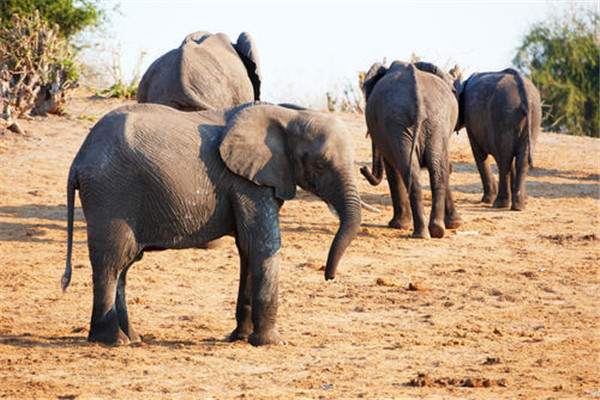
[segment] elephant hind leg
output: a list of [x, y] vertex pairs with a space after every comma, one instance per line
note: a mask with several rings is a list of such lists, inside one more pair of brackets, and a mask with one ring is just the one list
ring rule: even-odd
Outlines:
[[515, 166], [513, 167], [512, 182], [512, 199], [511, 210], [517, 211], [521, 211], [525, 209], [526, 201], [526, 179], [529, 167], [528, 160], [528, 148], [523, 148], [518, 153], [515, 160]]
[[412, 214], [407, 191], [403, 181], [400, 175], [396, 169], [386, 161], [385, 164], [385, 168], [390, 190], [393, 206], [393, 218], [389, 221], [388, 226], [397, 229], [409, 229], [412, 222]]
[[498, 194], [493, 203], [493, 208], [507, 208], [510, 206], [511, 190], [512, 183], [511, 182], [511, 177], [514, 173], [513, 158], [512, 154], [507, 155], [502, 153], [497, 159], [499, 174]]
[[126, 282], [126, 275], [131, 264], [120, 273], [118, 282], [116, 296], [116, 307], [118, 320], [120, 329], [129, 339], [130, 343], [137, 343], [141, 342], [141, 338], [133, 328], [128, 315], [125, 292]]
[[125, 301], [125, 278], [127, 269], [139, 255], [131, 230], [124, 222], [112, 222], [109, 230], [88, 228], [88, 239], [90, 256], [93, 272], [93, 307], [88, 341], [97, 342], [108, 345], [121, 345], [130, 343], [132, 339], [139, 340], [139, 336], [135, 334], [129, 323]]

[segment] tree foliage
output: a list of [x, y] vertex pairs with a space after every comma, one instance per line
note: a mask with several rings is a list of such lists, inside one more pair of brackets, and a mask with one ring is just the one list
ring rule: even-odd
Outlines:
[[578, 135], [599, 136], [600, 53], [600, 36], [598, 26], [600, 15], [597, 11], [583, 8], [574, 9], [561, 17], [555, 17], [532, 26], [513, 60], [515, 67], [528, 75], [539, 90], [544, 104], [544, 113], [543, 128]]
[[86, 28], [92, 26], [97, 26], [104, 22], [107, 16], [105, 12], [99, 5], [100, 0], [0, 0], [0, 23], [8, 28], [12, 27], [12, 17], [14, 14], [25, 15], [32, 15], [36, 9], [38, 10], [40, 17], [52, 27], [56, 24], [60, 26], [59, 34], [64, 38], [70, 39], [76, 34]]
[[36, 10], [32, 15], [22, 17], [17, 14], [12, 15], [10, 27], [6, 26], [0, 28], [0, 112], [3, 118], [11, 123], [19, 117], [30, 111], [34, 114], [59, 113], [66, 102], [69, 89], [76, 87], [79, 75], [77, 66], [74, 61], [72, 49], [68, 42], [59, 36], [59, 28], [57, 24], [50, 28]]

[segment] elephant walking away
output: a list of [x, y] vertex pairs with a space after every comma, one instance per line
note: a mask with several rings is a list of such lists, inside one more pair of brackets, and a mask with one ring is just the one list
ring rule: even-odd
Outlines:
[[255, 346], [283, 342], [275, 327], [278, 303], [278, 278], [280, 246], [279, 209], [283, 202], [294, 197], [297, 185], [315, 194], [336, 210], [340, 224], [330, 249], [325, 272], [325, 279], [333, 279], [342, 254], [357, 234], [361, 217], [361, 204], [353, 172], [353, 148], [350, 134], [336, 117], [314, 111], [251, 103], [229, 109], [185, 112], [157, 104], [139, 104], [121, 107], [107, 114], [92, 128], [71, 165], [68, 181], [68, 238], [67, 263], [62, 282], [64, 290], [70, 283], [73, 224], [74, 195], [78, 191], [87, 225], [88, 245], [93, 274], [93, 307], [88, 341], [109, 344], [122, 344], [141, 340], [129, 321], [125, 297], [126, 275], [133, 262], [141, 259], [144, 252], [155, 250], [194, 248], [226, 235], [233, 235], [240, 255], [240, 278], [236, 312], [237, 326], [230, 336], [231, 340], [247, 340]]
[[143, 76], [138, 87], [137, 100], [141, 103], [156, 103], [187, 111], [226, 108], [260, 99], [261, 76], [257, 49], [253, 39], [249, 33], [244, 32], [240, 34], [235, 44], [231, 43], [229, 37], [222, 33], [214, 34], [204, 31], [200, 31], [188, 35], [179, 47], [168, 52], [153, 62]]
[[[524, 210], [526, 202], [526, 178], [528, 170], [532, 163], [533, 150], [541, 128], [541, 102], [539, 92], [530, 80], [513, 69], [506, 69], [499, 72], [474, 73], [463, 84], [458, 79], [455, 84], [459, 91], [460, 120], [459, 125], [466, 127], [473, 154], [481, 177], [484, 192], [482, 202], [493, 203], [493, 208], [506, 208], [510, 205], [512, 210]], [[494, 180], [488, 156], [492, 155], [497, 163], [499, 172], [499, 182], [497, 186]]]
[[[365, 114], [368, 131], [372, 139], [374, 175], [366, 166], [360, 171], [374, 186], [380, 182], [384, 167], [389, 183], [394, 211], [394, 215], [389, 225], [396, 228], [408, 228], [412, 217], [414, 231], [412, 236], [418, 238], [443, 237], [446, 228], [457, 228], [461, 223], [461, 218], [454, 205], [449, 184], [450, 167], [448, 149], [450, 136], [456, 125], [458, 117], [458, 104], [451, 80], [435, 65], [423, 62], [411, 64], [395, 60], [388, 68], [379, 63], [374, 64], [366, 75], [363, 87], [367, 103]], [[422, 188], [419, 175], [421, 166], [428, 168], [432, 195], [432, 207], [429, 226], [426, 225], [422, 201]]]

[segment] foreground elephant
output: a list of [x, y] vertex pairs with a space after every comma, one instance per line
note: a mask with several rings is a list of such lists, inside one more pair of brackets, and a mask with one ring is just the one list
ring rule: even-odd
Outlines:
[[[472, 150], [482, 181], [484, 192], [482, 203], [493, 203], [494, 208], [507, 208], [512, 201], [511, 210], [524, 210], [526, 200], [526, 177], [529, 166], [532, 162], [533, 149], [541, 128], [541, 104], [539, 92], [531, 81], [513, 69], [506, 69], [499, 72], [474, 73], [462, 84], [459, 80], [454, 83], [460, 90], [460, 125], [466, 127]], [[495, 158], [499, 171], [499, 190], [494, 180], [488, 158], [490, 154]]]
[[294, 198], [297, 185], [317, 195], [335, 209], [340, 219], [340, 225], [330, 249], [325, 272], [326, 279], [333, 279], [339, 261], [346, 248], [355, 237], [360, 224], [361, 206], [353, 172], [353, 148], [349, 133], [337, 118], [320, 113], [265, 104], [248, 104], [225, 110], [183, 112], [161, 105], [146, 104], [121, 107], [107, 114], [93, 127], [72, 163], [68, 183], [68, 248], [66, 269], [62, 281], [64, 290], [70, 283], [74, 197], [77, 188], [87, 224], [88, 244], [93, 273], [94, 300], [88, 341], [117, 344], [140, 340], [129, 322], [125, 297], [126, 274], [130, 266], [147, 251], [169, 249], [194, 248], [225, 235], [234, 235], [240, 256], [240, 279], [236, 313], [237, 327], [230, 336], [231, 340], [247, 339], [253, 345], [280, 343], [281, 339], [275, 328], [277, 310], [280, 237], [278, 213], [283, 201]]
[[[413, 238], [443, 237], [446, 228], [457, 228], [462, 221], [455, 208], [449, 185], [450, 166], [448, 156], [448, 144], [451, 133], [456, 126], [458, 114], [458, 106], [451, 80], [435, 65], [422, 62], [412, 64], [396, 61], [388, 68], [379, 63], [374, 64], [367, 73], [363, 87], [367, 103], [365, 113], [368, 131], [372, 139], [374, 176], [367, 167], [361, 168], [361, 172], [374, 186], [381, 181], [383, 166], [386, 171], [393, 203], [394, 215], [389, 225], [398, 228], [408, 228], [412, 216], [414, 232]], [[432, 192], [432, 207], [429, 228], [426, 224], [422, 201], [422, 188], [419, 177], [420, 166], [428, 167]]]
[[179, 48], [171, 50], [153, 62], [143, 76], [138, 87], [137, 98], [139, 103], [157, 103], [188, 111], [230, 107], [259, 99], [261, 79], [257, 49], [252, 37], [247, 33], [240, 34], [236, 43], [232, 44], [228, 36], [222, 33], [214, 35], [204, 31], [199, 31], [187, 36]]

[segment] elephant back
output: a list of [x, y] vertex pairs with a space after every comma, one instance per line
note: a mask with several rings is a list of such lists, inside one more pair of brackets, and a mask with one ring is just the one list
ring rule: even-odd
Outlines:
[[218, 108], [225, 108], [255, 100], [255, 96], [253, 84], [250, 80], [244, 64], [240, 57], [232, 45], [228, 36], [222, 33], [213, 35], [201, 31], [187, 36], [179, 48], [170, 51], [159, 58], [151, 65], [142, 78], [138, 91], [138, 102], [143, 103], [147, 102], [162, 104], [181, 110], [188, 111], [204, 110]]

